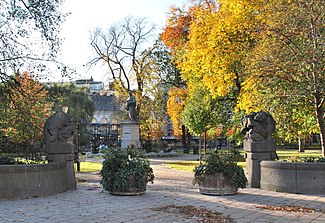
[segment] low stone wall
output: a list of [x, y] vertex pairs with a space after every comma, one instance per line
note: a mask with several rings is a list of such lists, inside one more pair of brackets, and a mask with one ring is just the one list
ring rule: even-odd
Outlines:
[[36, 197], [48, 196], [60, 193], [69, 190], [75, 189], [75, 178], [72, 178], [69, 169], [65, 162], [60, 163], [39, 164], [29, 165], [0, 165], [0, 199], [16, 199]]
[[311, 194], [325, 194], [325, 163], [309, 163], [287, 162], [265, 161], [261, 161], [261, 189], [275, 191], [292, 193]]

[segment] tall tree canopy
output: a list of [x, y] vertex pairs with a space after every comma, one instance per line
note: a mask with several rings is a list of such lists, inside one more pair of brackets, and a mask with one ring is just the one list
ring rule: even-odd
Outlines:
[[104, 62], [108, 67], [111, 77], [127, 91], [131, 90], [132, 81], [136, 81], [136, 86], [139, 91], [143, 91], [145, 70], [149, 64], [145, 64], [146, 58], [151, 54], [145, 51], [147, 42], [153, 33], [154, 27], [148, 23], [146, 19], [131, 17], [127, 17], [119, 23], [112, 25], [107, 32], [99, 28], [92, 33], [91, 40], [91, 44], [97, 56], [90, 62], [90, 65], [100, 62]]
[[210, 92], [214, 97], [219, 96], [223, 96], [232, 91], [236, 91], [238, 96], [242, 83], [245, 77], [244, 69], [245, 65], [245, 59], [254, 43], [254, 40], [251, 34], [251, 28], [255, 20], [254, 16], [255, 6], [251, 1], [222, 0], [204, 7], [197, 7], [195, 11], [195, 17], [190, 26], [189, 41], [185, 44], [186, 50], [178, 64], [181, 70], [183, 78], [194, 84], [199, 81], [209, 88]]
[[315, 124], [318, 123], [318, 132], [320, 133], [323, 156], [325, 156], [325, 135], [324, 112], [325, 90], [324, 61], [324, 21], [325, 7], [323, 1], [319, 0], [307, 1], [298, 1], [283, 0], [279, 1], [264, 1], [257, 13], [259, 24], [256, 35], [257, 43], [250, 59], [249, 71], [254, 82], [246, 82], [245, 91], [243, 92], [242, 99], [251, 97], [258, 100], [249, 102], [245, 100], [241, 101], [240, 107], [246, 110], [248, 106], [255, 107], [264, 100], [263, 104], [277, 112], [281, 112], [285, 108], [290, 115], [293, 122], [284, 121], [289, 126], [295, 128], [294, 134], [301, 132], [310, 133], [315, 132]]
[[64, 16], [59, 10], [60, 5], [62, 4], [64, 0], [53, 0], [49, 1], [41, 0], [0, 0], [0, 7], [0, 80], [6, 80], [13, 72], [23, 67], [26, 69], [31, 70], [36, 67], [39, 70], [35, 74], [39, 75], [44, 68], [41, 62], [44, 61], [53, 60], [59, 48], [60, 39], [58, 35], [60, 25], [64, 18]]
[[[166, 44], [172, 51], [173, 58], [181, 72], [182, 78], [187, 81], [189, 95], [191, 95], [199, 82], [208, 87], [210, 94], [215, 98], [227, 100], [237, 103], [236, 111], [243, 110], [247, 112], [263, 109], [268, 110], [280, 121], [278, 131], [284, 138], [302, 137], [315, 131], [320, 133], [323, 152], [325, 157], [324, 140], [324, 85], [324, 5], [321, 0], [306, 1], [274, 0], [220, 0], [218, 1], [197, 1], [187, 10], [182, 10], [173, 17], [161, 37]], [[178, 46], [174, 40], [181, 40]], [[318, 124], [318, 130], [314, 127]]]
[[166, 89], [169, 90], [169, 88], [174, 87], [184, 87], [186, 86], [186, 82], [181, 78], [181, 74], [175, 63], [173, 62], [172, 51], [167, 47], [163, 41], [159, 38], [156, 42], [153, 49], [151, 56], [151, 57], [153, 61], [151, 70], [155, 72], [159, 82], [159, 84], [163, 84]]
[[[180, 9], [171, 11], [173, 15], [168, 23], [166, 28], [161, 36], [164, 41], [171, 49], [174, 61], [181, 72], [183, 81], [187, 81], [187, 87], [190, 96], [195, 90], [198, 83], [202, 83], [209, 91], [214, 98], [219, 97], [218, 101], [220, 106], [228, 111], [221, 111], [220, 117], [224, 112], [228, 118], [232, 113], [242, 86], [242, 83], [246, 77], [245, 69], [245, 60], [248, 53], [254, 45], [254, 42], [251, 28], [255, 21], [254, 17], [255, 5], [247, 1], [194, 1], [193, 5], [186, 11]], [[181, 45], [172, 45], [173, 41], [177, 41], [175, 35], [182, 39]], [[179, 32], [180, 27], [185, 27], [187, 32]], [[228, 100], [229, 106], [225, 106], [222, 101]], [[182, 38], [177, 34], [182, 33]], [[229, 123], [227, 121], [227, 128]]]

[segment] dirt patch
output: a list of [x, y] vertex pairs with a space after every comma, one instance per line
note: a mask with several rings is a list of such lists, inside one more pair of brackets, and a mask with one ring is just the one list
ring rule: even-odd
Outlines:
[[276, 211], [293, 212], [298, 212], [309, 213], [313, 213], [318, 212], [325, 213], [325, 210], [316, 209], [314, 208], [310, 208], [298, 206], [272, 206], [265, 205], [261, 206], [256, 206], [256, 208], [269, 210], [272, 211]]
[[150, 209], [156, 211], [161, 211], [172, 214], [181, 215], [186, 218], [191, 219], [192, 219], [196, 222], [203, 223], [231, 223], [235, 222], [233, 219], [228, 216], [224, 216], [223, 214], [219, 212], [213, 211], [203, 208], [198, 208], [190, 205], [182, 206], [170, 205], [167, 205], [159, 207]]

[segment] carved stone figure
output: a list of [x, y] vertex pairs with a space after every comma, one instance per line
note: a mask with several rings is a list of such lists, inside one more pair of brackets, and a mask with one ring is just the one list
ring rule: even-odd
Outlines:
[[129, 112], [129, 116], [132, 121], [136, 120], [136, 98], [133, 96], [131, 90], [129, 93], [129, 98], [127, 100], [126, 110]]
[[65, 113], [61, 111], [58, 111], [47, 119], [44, 126], [44, 132], [46, 143], [67, 143], [74, 144], [76, 133], [76, 122], [74, 118], [69, 114]]
[[242, 123], [243, 127], [241, 131], [241, 133], [245, 135], [245, 139], [254, 141], [258, 141], [267, 140], [271, 139], [272, 135], [275, 130], [275, 123], [276, 123], [272, 116], [268, 113], [266, 112], [260, 111], [258, 112], [253, 112], [247, 115], [243, 121]]

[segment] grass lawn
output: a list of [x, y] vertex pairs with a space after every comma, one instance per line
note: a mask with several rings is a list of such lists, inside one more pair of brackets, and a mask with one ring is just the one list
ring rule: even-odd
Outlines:
[[[80, 165], [80, 172], [97, 172], [101, 170], [102, 168], [102, 163], [88, 162], [81, 162]], [[76, 173], [76, 163], [74, 166], [75, 171]]]
[[[198, 164], [199, 166], [199, 161], [181, 161], [177, 162], [166, 162], [163, 164], [171, 168], [182, 171], [189, 172], [193, 172], [193, 170]], [[243, 167], [244, 169], [245, 167], [245, 162], [238, 162], [238, 165]]]
[[291, 157], [299, 157], [310, 156], [317, 157], [321, 156], [321, 150], [305, 150], [305, 152], [301, 153], [297, 150], [278, 150], [276, 151], [280, 159], [282, 158]]
[[199, 161], [181, 161], [177, 162], [166, 162], [163, 164], [174, 169], [187, 172], [193, 172], [194, 167], [198, 165], [199, 163]]
[[[294, 157], [300, 157], [309, 156], [320, 157], [321, 155], [321, 150], [307, 150], [303, 153], [298, 152], [300, 151], [294, 150], [277, 150], [277, 153], [279, 157], [279, 159], [286, 159]], [[199, 163], [199, 161], [181, 161], [177, 162], [165, 162], [164, 164], [167, 166], [177, 170], [189, 172], [193, 172], [193, 170]], [[238, 165], [243, 166], [241, 167], [245, 168], [246, 163], [244, 162], [238, 162]], [[244, 155], [245, 152], [242, 150], [240, 150], [240, 153]]]

